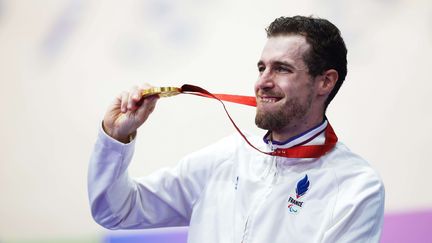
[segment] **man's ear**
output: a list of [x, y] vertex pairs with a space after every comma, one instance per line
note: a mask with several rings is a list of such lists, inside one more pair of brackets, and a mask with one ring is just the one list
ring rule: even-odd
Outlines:
[[333, 69], [329, 69], [329, 70], [324, 71], [324, 73], [318, 76], [320, 77], [318, 84], [319, 85], [318, 90], [318, 94], [321, 95], [328, 95], [333, 89], [337, 81], [339, 76], [337, 71]]

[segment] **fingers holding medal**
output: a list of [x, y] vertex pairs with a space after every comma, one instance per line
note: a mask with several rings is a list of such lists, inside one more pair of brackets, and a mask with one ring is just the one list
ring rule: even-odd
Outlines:
[[126, 104], [122, 104], [122, 112], [124, 113], [128, 111], [128, 110], [133, 111], [137, 110], [141, 106], [145, 99], [152, 97], [151, 100], [161, 97], [168, 97], [176, 95], [181, 93], [181, 89], [177, 87], [154, 87], [148, 84], [145, 84], [140, 87], [135, 86], [130, 90], [128, 98]]
[[143, 84], [145, 85], [132, 87], [129, 91], [125, 91], [120, 94], [109, 107], [104, 117], [103, 126], [105, 132], [112, 137], [121, 142], [128, 142], [131, 135], [136, 133], [136, 131], [147, 119], [154, 109], [159, 96], [157, 95], [151, 95], [143, 96], [142, 93], [146, 90], [154, 88], [154, 87], [148, 84]]

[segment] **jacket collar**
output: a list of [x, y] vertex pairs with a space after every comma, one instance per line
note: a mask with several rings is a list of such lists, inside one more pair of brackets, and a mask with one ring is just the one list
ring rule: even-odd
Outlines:
[[325, 130], [328, 124], [328, 122], [326, 118], [323, 122], [316, 126], [300, 134], [290, 138], [287, 140], [282, 142], [276, 141], [271, 141], [270, 139], [271, 131], [269, 131], [264, 135], [263, 139], [264, 143], [265, 143], [271, 146], [276, 149], [277, 148], [287, 148], [305, 144], [309, 144], [313, 140]]

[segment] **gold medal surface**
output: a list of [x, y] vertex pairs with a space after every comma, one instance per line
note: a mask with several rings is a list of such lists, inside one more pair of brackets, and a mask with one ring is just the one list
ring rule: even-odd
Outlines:
[[141, 95], [143, 96], [141, 97], [145, 97], [153, 95], [159, 95], [159, 97], [168, 97], [180, 94], [181, 93], [181, 89], [177, 87], [152, 87], [154, 88], [147, 89], [142, 91]]

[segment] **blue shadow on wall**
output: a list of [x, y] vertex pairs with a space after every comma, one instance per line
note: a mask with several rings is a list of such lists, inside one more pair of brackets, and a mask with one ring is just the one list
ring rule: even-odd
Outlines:
[[426, 210], [407, 212], [403, 212], [386, 214], [384, 218], [384, 222], [383, 231], [381, 239], [381, 243], [413, 243], [411, 242], [420, 243], [432, 243], [432, 209], [428, 209], [430, 210]]
[[107, 235], [104, 238], [102, 242], [105, 243], [187, 243], [187, 227], [173, 227], [171, 228], [162, 228], [143, 230], [114, 231], [112, 231]]
[[[432, 209], [419, 211], [395, 213], [387, 213], [384, 218], [383, 234], [380, 243], [407, 243], [416, 242], [421, 243], [425, 242], [432, 243]], [[165, 228], [142, 230], [116, 231], [110, 231], [108, 235], [104, 237], [102, 243], [187, 243], [187, 227], [176, 227], [174, 228]]]

